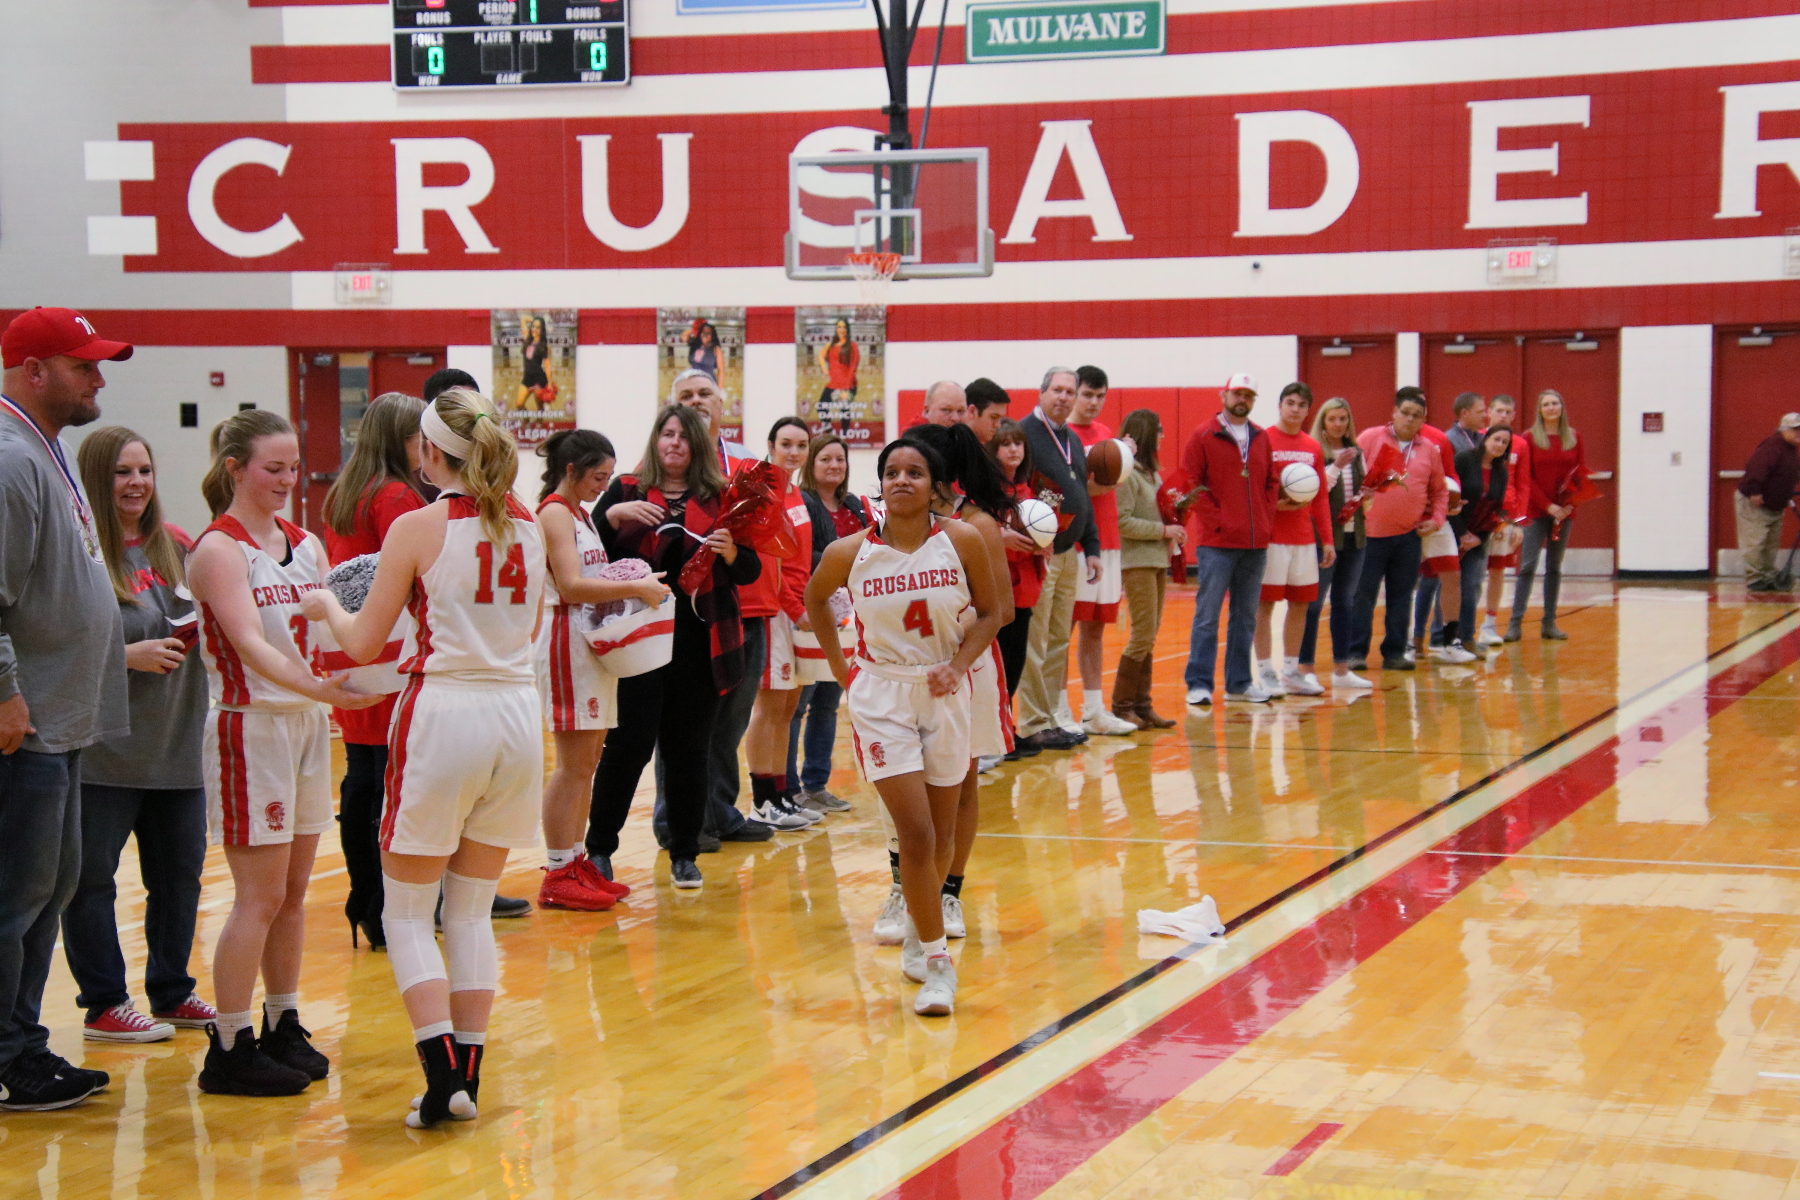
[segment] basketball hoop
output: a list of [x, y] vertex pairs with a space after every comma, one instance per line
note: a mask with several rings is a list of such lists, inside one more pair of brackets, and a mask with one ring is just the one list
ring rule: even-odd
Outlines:
[[886, 308], [890, 288], [903, 259], [899, 253], [855, 251], [846, 255], [846, 264], [857, 283], [865, 305]]

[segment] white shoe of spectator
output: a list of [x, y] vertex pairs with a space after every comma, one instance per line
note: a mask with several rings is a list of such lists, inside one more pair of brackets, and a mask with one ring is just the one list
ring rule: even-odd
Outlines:
[[873, 926], [873, 934], [877, 942], [884, 945], [899, 944], [905, 936], [908, 914], [904, 895], [898, 884], [892, 885], [890, 893]]
[[983, 756], [978, 760], [978, 773], [984, 774], [996, 771], [1004, 760], [1003, 756], [997, 755]]
[[1282, 697], [1287, 694], [1287, 690], [1283, 685], [1282, 677], [1272, 664], [1266, 664], [1261, 669], [1257, 683], [1266, 692], [1272, 697]]
[[1498, 630], [1493, 617], [1484, 618], [1478, 637], [1479, 642], [1484, 645], [1495, 646], [1504, 644], [1504, 638]]
[[1417, 650], [1415, 646], [1409, 645], [1404, 651], [1404, 658], [1409, 662], [1417, 662]]
[[1287, 692], [1295, 695], [1314, 696], [1323, 694], [1324, 689], [1313, 672], [1283, 671], [1281, 682]]
[[1468, 663], [1476, 660], [1477, 656], [1464, 648], [1458, 643], [1453, 642], [1442, 646], [1435, 646], [1431, 648], [1431, 658], [1440, 663], [1450, 665], [1458, 665]]
[[1186, 696], [1186, 703], [1190, 706], [1209, 706], [1214, 702], [1210, 689], [1199, 687], [1188, 689]]
[[1332, 683], [1333, 689], [1372, 689], [1372, 682], [1347, 669], [1340, 669], [1333, 673]]
[[1053, 717], [1055, 724], [1059, 727], [1071, 733], [1085, 732], [1082, 723], [1076, 719], [1070, 707], [1065, 693], [1060, 702]]
[[1090, 735], [1111, 736], [1131, 736], [1139, 731], [1138, 726], [1117, 716], [1104, 708], [1089, 714], [1081, 724], [1081, 728]]
[[1230, 702], [1261, 704], [1266, 704], [1271, 702], [1274, 696], [1258, 684], [1254, 683], [1244, 692], [1226, 692], [1226, 700]]

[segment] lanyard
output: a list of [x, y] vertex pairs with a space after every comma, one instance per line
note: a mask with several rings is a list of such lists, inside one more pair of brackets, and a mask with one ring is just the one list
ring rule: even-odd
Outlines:
[[0, 394], [0, 405], [32, 430], [56, 464], [69, 492], [71, 508], [85, 549], [90, 558], [97, 563], [104, 563], [95, 526], [86, 498], [70, 470], [59, 441], [48, 438], [31, 417], [6, 396]]
[[1036, 410], [1036, 414], [1050, 432], [1054, 442], [1064, 458], [1067, 465], [1072, 469], [1072, 446], [1066, 445], [1062, 437], [1058, 436], [1059, 431], [1071, 439], [1075, 438], [1073, 433], [1065, 427], [1060, 427], [1048, 418], [1040, 406]]

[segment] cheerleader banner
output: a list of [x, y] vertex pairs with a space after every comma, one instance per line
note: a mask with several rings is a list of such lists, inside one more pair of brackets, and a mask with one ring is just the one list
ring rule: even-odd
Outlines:
[[814, 436], [830, 431], [843, 437], [851, 448], [879, 448], [885, 440], [885, 307], [839, 306], [835, 307], [800, 307], [796, 309], [797, 413]]
[[745, 308], [739, 307], [658, 308], [658, 406], [667, 401], [674, 378], [687, 369], [703, 370], [714, 379], [723, 397], [721, 427], [726, 440], [743, 444], [743, 372], [745, 337]]
[[534, 448], [558, 431], [575, 428], [576, 347], [578, 343], [578, 313], [574, 310], [493, 310], [491, 314], [492, 376], [492, 399], [502, 415], [502, 422], [521, 448]]

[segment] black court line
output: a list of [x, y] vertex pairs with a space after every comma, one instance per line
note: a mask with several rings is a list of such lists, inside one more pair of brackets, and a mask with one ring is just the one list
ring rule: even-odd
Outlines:
[[[778, 1200], [1026, 1054], [1065, 1030], [1142, 987], [1189, 958], [1205, 946], [1191, 944], [1124, 981], [860, 1133], [770, 1187], [753, 1195], [752, 1200]], [[1698, 664], [1690, 664], [1560, 734], [1329, 863], [1224, 922], [1228, 934], [1347, 867], [1406, 832], [1570, 740], [1697, 665], [1705, 665], [1800, 611], [1800, 607], [1790, 607], [1759, 627], [1711, 653]]]

